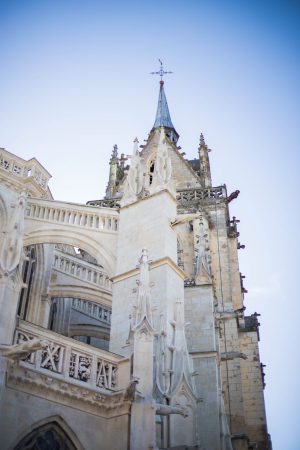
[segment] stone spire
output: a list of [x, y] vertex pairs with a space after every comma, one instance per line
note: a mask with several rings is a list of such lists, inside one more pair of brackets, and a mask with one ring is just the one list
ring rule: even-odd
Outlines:
[[114, 190], [116, 186], [117, 178], [118, 162], [119, 164], [118, 157], [118, 149], [117, 145], [114, 145], [112, 153], [109, 164], [110, 164], [109, 180], [108, 183], [106, 190], [106, 198], [112, 198], [114, 195]]
[[209, 158], [208, 154], [210, 151], [207, 146], [205, 142], [203, 134], [201, 133], [200, 137], [199, 154], [199, 168], [201, 184], [202, 188], [212, 187], [211, 175]]
[[168, 138], [172, 141], [176, 143], [179, 137], [179, 136], [174, 127], [171, 120], [170, 114], [166, 97], [164, 89], [164, 81], [160, 79], [160, 87], [158, 101], [156, 116], [152, 131], [158, 128], [164, 127], [166, 130], [166, 134]]

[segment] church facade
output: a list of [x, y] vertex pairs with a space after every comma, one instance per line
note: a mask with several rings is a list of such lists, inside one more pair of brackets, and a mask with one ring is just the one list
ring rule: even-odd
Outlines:
[[50, 175], [35, 157], [28, 161], [0, 148], [0, 367], [1, 449], [6, 450], [36, 449], [97, 450], [199, 449], [204, 450], [271, 450], [271, 442], [267, 430], [264, 400], [264, 374], [259, 355], [259, 325], [256, 313], [248, 316], [245, 311], [243, 277], [239, 270], [238, 251], [245, 247], [239, 243], [238, 220], [230, 216], [229, 203], [237, 198], [238, 190], [229, 195], [225, 186], [212, 186], [208, 147], [201, 133], [197, 158], [188, 161], [178, 145], [179, 136], [171, 120], [162, 79], [155, 121], [144, 146], [135, 140], [130, 161], [114, 147], [109, 165], [109, 179], [104, 199], [89, 201], [84, 205], [54, 200], [48, 186]]

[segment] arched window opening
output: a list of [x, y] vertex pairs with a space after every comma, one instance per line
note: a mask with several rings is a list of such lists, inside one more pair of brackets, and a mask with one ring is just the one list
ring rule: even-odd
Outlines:
[[149, 185], [151, 185], [153, 181], [153, 178], [155, 166], [155, 160], [152, 160], [149, 167]]
[[71, 440], [64, 430], [56, 422], [52, 422], [39, 427], [33, 430], [24, 438], [20, 442], [14, 449], [15, 450], [76, 450], [76, 447]]

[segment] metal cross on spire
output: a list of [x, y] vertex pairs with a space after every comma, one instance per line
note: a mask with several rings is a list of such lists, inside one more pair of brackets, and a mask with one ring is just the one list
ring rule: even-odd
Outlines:
[[150, 73], [152, 74], [156, 74], [160, 76], [161, 78], [160, 83], [163, 84], [163, 76], [166, 74], [170, 74], [174, 73], [170, 71], [165, 71], [163, 68], [163, 62], [159, 59], [158, 59], [160, 64], [160, 68], [159, 71], [153, 72]]

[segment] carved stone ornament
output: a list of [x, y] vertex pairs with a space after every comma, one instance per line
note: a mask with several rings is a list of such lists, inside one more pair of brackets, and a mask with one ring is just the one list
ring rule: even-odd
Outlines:
[[247, 359], [247, 358], [246, 354], [239, 352], [231, 351], [233, 352], [222, 352], [221, 355], [221, 360], [224, 361], [236, 359], [236, 358]]
[[129, 170], [124, 185], [124, 193], [121, 202], [121, 206], [125, 206], [128, 204], [132, 203], [137, 200], [137, 196], [141, 194], [143, 189], [144, 176], [143, 171], [143, 167], [141, 158], [139, 154], [138, 145], [139, 142], [137, 138], [134, 141], [134, 147]]
[[134, 309], [133, 318], [133, 327], [136, 327], [146, 318], [150, 326], [153, 326], [152, 310], [151, 299], [149, 273], [150, 269], [149, 265], [148, 250], [144, 248], [142, 250], [142, 254], [139, 260], [139, 264], [140, 276], [138, 281], [137, 279], [138, 289], [137, 303]]
[[195, 280], [196, 284], [211, 283], [211, 271], [209, 258], [208, 251], [208, 242], [209, 244], [208, 235], [208, 225], [206, 219], [201, 215], [199, 221], [194, 221], [194, 227], [195, 237], [194, 235], [195, 243]]
[[155, 193], [165, 189], [168, 189], [175, 197], [175, 190], [171, 179], [172, 173], [172, 166], [170, 154], [165, 133], [164, 128], [161, 128], [160, 131], [159, 139], [156, 156], [154, 173], [153, 176], [153, 181], [150, 188], [150, 193]]
[[24, 217], [26, 198], [26, 194], [22, 191], [18, 199], [18, 202], [12, 215], [8, 229], [4, 233], [4, 235], [0, 243], [0, 271], [6, 275], [10, 275], [14, 271], [18, 264], [19, 264], [23, 248]]
[[171, 160], [168, 149], [165, 132], [163, 127], [160, 132], [160, 136], [157, 153], [156, 160], [156, 173], [160, 181], [164, 184], [169, 183], [172, 173], [172, 169]]
[[178, 414], [184, 416], [182, 417], [186, 417], [189, 415], [187, 409], [183, 407], [179, 406], [174, 406], [163, 404], [158, 404], [157, 402], [156, 407], [156, 414], [163, 415]]

